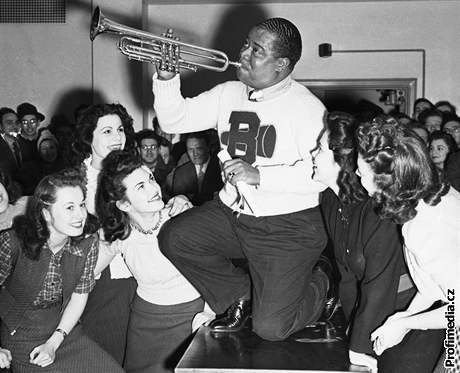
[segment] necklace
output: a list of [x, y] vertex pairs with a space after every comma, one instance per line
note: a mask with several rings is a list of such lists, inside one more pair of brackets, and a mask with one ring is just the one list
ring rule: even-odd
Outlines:
[[161, 224], [163, 219], [162, 210], [160, 210], [158, 220], [154, 227], [150, 228], [146, 230], [144, 229], [138, 224], [134, 222], [131, 222], [130, 226], [139, 232], [146, 235], [150, 235], [154, 234], [156, 230], [160, 227]]

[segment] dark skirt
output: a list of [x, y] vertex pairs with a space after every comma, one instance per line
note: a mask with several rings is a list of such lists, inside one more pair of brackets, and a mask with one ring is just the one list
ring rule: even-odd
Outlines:
[[172, 372], [177, 364], [189, 342], [192, 332], [191, 323], [194, 316], [203, 310], [204, 302], [201, 297], [189, 302], [173, 305], [157, 305], [148, 302], [136, 295], [133, 303], [129, 325], [125, 370], [130, 373], [155, 373]]
[[101, 372], [124, 372], [120, 365], [108, 354], [104, 351], [93, 341], [83, 334], [81, 327], [78, 323], [65, 339], [56, 352], [55, 361], [47, 367], [43, 368], [33, 364], [29, 363], [29, 354], [36, 347], [44, 343], [51, 336], [58, 324], [61, 318], [60, 307], [53, 307], [51, 308], [30, 310], [26, 312], [24, 321], [12, 337], [6, 325], [2, 323], [1, 330], [1, 339], [2, 347], [11, 351], [12, 355], [12, 372], [17, 373], [45, 372], [48, 373], [65, 373], [70, 372], [74, 373]]
[[130, 305], [134, 297], [137, 284], [133, 277], [124, 279], [111, 279], [109, 266], [102, 273], [101, 278], [96, 281], [96, 285], [90, 294], [85, 310], [82, 316], [82, 324], [84, 333], [96, 342], [107, 352], [121, 365], [123, 364], [126, 350], [126, 340], [130, 309]]

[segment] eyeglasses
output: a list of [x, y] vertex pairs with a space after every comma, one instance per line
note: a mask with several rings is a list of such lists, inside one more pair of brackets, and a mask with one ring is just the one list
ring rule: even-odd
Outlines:
[[35, 125], [39, 122], [37, 121], [39, 120], [35, 119], [26, 120], [28, 119], [23, 119], [19, 122], [21, 122], [21, 124], [26, 125]]
[[449, 134], [454, 134], [455, 132], [455, 134], [460, 132], [460, 127], [454, 127], [452, 128], [444, 128], [444, 131]]
[[143, 150], [155, 150], [159, 147], [156, 145], [142, 145], [141, 148]]

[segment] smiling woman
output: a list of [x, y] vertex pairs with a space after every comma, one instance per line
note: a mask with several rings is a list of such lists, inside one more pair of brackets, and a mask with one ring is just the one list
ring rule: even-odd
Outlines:
[[1, 341], [4, 348], [0, 348], [0, 368], [12, 367], [15, 372], [28, 372], [45, 371], [41, 368], [53, 365], [46, 371], [97, 372], [122, 372], [121, 367], [93, 341], [83, 335], [78, 322], [88, 298], [88, 294], [93, 288], [95, 283], [93, 271], [97, 258], [98, 246], [97, 227], [95, 218], [87, 214], [83, 181], [79, 172], [74, 170], [65, 170], [46, 177], [40, 182], [30, 200], [26, 214], [16, 219], [12, 229], [4, 231], [0, 234], [0, 284], [2, 288], [0, 293]]
[[106, 266], [120, 252], [138, 283], [137, 293], [132, 305], [128, 330], [125, 367], [128, 372], [171, 372], [180, 357], [180, 346], [192, 332], [192, 320], [197, 313], [203, 310], [203, 301], [197, 291], [161, 252], [158, 246], [157, 233], [170, 217], [188, 209], [192, 206], [185, 196], [175, 196], [165, 207], [161, 195], [161, 189], [155, 180], [151, 171], [143, 165], [139, 158], [123, 151], [114, 151], [107, 156], [103, 163], [96, 201], [96, 209], [102, 225], [105, 238], [110, 246], [102, 246], [96, 268], [96, 273]]
[[[87, 197], [86, 202], [89, 213], [95, 213], [95, 198], [99, 175], [103, 161], [111, 151], [123, 149], [135, 153], [135, 144], [133, 124], [133, 120], [121, 104], [101, 104], [91, 106], [81, 113], [76, 126], [77, 139], [74, 147], [78, 153], [78, 163], [86, 179]], [[121, 364], [124, 359], [126, 340], [126, 335], [129, 313], [129, 306], [134, 295], [136, 284], [121, 257], [117, 256], [102, 274], [89, 298], [82, 320], [85, 332], [97, 342]]]

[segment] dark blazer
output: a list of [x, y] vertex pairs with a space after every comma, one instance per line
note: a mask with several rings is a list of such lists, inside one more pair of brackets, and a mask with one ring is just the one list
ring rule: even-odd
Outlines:
[[11, 149], [5, 140], [0, 135], [0, 168], [5, 171], [8, 172], [9, 175], [14, 178], [18, 169], [18, 165]]
[[445, 171], [445, 175], [448, 181], [452, 186], [454, 188], [458, 191], [460, 191], [460, 150], [456, 151], [456, 152], [449, 155], [444, 171]]
[[194, 205], [198, 206], [205, 202], [213, 199], [215, 192], [219, 191], [223, 186], [223, 183], [221, 175], [221, 170], [218, 158], [215, 155], [210, 157], [210, 161], [206, 170], [202, 185], [201, 192], [198, 191], [198, 180], [196, 172], [195, 165], [190, 161], [177, 167], [174, 172], [172, 184], [172, 190], [171, 197], [181, 194], [186, 195]]

